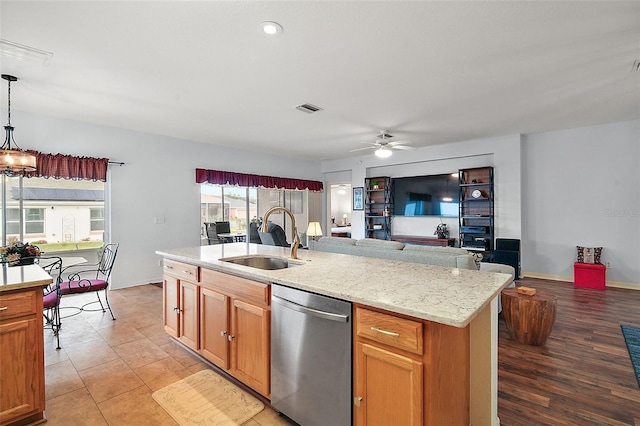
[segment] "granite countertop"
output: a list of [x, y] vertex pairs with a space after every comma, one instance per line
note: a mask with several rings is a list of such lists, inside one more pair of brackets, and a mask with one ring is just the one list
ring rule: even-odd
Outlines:
[[10, 267], [3, 263], [0, 267], [0, 293], [2, 292], [14, 290], [27, 289], [34, 287], [42, 287], [52, 282], [53, 281], [50, 275], [48, 274], [38, 265], [12, 266]]
[[155, 251], [165, 258], [184, 262], [264, 282], [274, 283], [354, 302], [457, 327], [466, 327], [480, 311], [490, 303], [511, 280], [511, 275], [388, 260], [306, 250], [298, 250], [297, 266], [278, 270], [264, 270], [225, 262], [218, 259], [254, 255], [267, 255], [285, 258], [290, 254], [288, 248], [246, 243], [235, 243]]

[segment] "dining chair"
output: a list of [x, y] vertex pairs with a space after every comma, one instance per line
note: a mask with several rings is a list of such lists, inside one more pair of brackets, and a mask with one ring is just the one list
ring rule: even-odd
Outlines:
[[62, 281], [59, 286], [60, 295], [63, 297], [91, 292], [96, 292], [97, 301], [87, 303], [78, 309], [81, 311], [98, 311], [84, 308], [90, 304], [99, 303], [102, 312], [107, 312], [99, 294], [100, 289], [104, 291], [105, 304], [110, 313], [113, 320], [116, 319], [110, 306], [108, 299], [108, 293], [109, 281], [119, 247], [118, 243], [104, 245], [100, 259], [97, 264], [86, 264], [70, 266], [62, 271], [62, 276], [66, 278], [66, 281]]
[[57, 345], [56, 349], [61, 349], [60, 344], [60, 338], [59, 334], [61, 326], [60, 307], [60, 294], [61, 272], [63, 268], [62, 258], [53, 256], [49, 256], [45, 257], [41, 256], [36, 259], [35, 263], [40, 265], [52, 278], [53, 282], [44, 288], [43, 305], [43, 314], [45, 321], [44, 327], [53, 331]]
[[219, 233], [220, 234], [229, 234], [231, 231], [230, 226], [230, 222], [226, 221], [217, 221], [216, 223], [215, 221], [216, 237], [224, 243], [230, 243], [234, 242], [234, 239], [230, 237], [220, 237]]
[[208, 243], [209, 245], [220, 244], [224, 242], [218, 238], [217, 233], [217, 228], [215, 223], [213, 222], [204, 222], [205, 229], [207, 237]]

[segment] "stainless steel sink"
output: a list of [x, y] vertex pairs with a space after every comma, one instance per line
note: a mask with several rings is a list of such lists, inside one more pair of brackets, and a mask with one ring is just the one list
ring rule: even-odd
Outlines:
[[222, 261], [265, 270], [277, 270], [302, 265], [299, 263], [292, 262], [288, 259], [276, 257], [258, 256], [244, 256], [246, 257], [230, 258], [224, 259], [226, 258], [219, 259]]

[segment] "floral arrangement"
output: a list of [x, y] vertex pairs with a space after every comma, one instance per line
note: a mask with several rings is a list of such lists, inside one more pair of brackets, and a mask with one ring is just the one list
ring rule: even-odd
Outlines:
[[22, 259], [40, 257], [40, 249], [36, 246], [28, 243], [16, 242], [8, 246], [4, 247], [0, 247], [0, 261], [12, 265], [19, 265]]
[[449, 236], [449, 232], [447, 229], [447, 225], [443, 223], [439, 223], [437, 227], [435, 233], [434, 231], [434, 235], [438, 235], [436, 236], [441, 239], [448, 238]]

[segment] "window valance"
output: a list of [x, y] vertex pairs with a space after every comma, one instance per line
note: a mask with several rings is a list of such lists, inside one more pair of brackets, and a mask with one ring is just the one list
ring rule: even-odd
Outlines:
[[36, 171], [24, 175], [28, 177], [59, 178], [79, 180], [89, 180], [106, 182], [107, 169], [109, 160], [106, 158], [78, 157], [70, 155], [58, 154], [46, 154], [35, 151], [29, 151], [36, 156]]
[[261, 187], [270, 188], [308, 190], [321, 192], [323, 189], [323, 182], [310, 180], [286, 178], [224, 171], [200, 169], [196, 169], [196, 183], [207, 183], [223, 185], [234, 185], [250, 187]]

